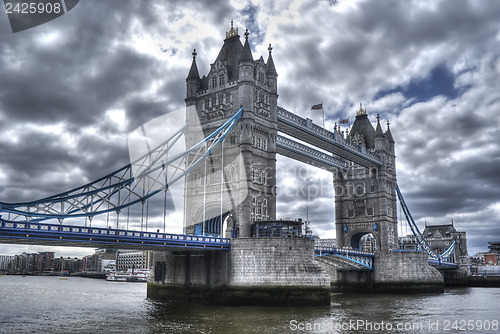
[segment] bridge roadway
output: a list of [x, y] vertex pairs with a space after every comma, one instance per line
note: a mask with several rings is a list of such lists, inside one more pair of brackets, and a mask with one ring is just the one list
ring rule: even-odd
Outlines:
[[[364, 147], [353, 144], [340, 140], [335, 133], [329, 131], [315, 124], [309, 119], [305, 119], [282, 108], [278, 106], [277, 110], [278, 130], [283, 133], [308, 143], [333, 154], [340, 158], [335, 158], [337, 164], [336, 168], [346, 169], [348, 160], [365, 167], [374, 167], [382, 165], [382, 161], [378, 155], [369, 151]], [[278, 153], [305, 162], [309, 163], [310, 160], [306, 160], [298, 154], [288, 155], [294, 152], [287, 149], [277, 140], [277, 149]], [[310, 157], [307, 147], [292, 140], [288, 142], [295, 143], [297, 147], [303, 146], [301, 153]], [[325, 169], [331, 168], [331, 159], [325, 159], [324, 163], [317, 166]], [[318, 154], [315, 154], [314, 162], [318, 160]], [[315, 151], [321, 153], [323, 152]]]
[[0, 243], [48, 245], [101, 248], [139, 249], [144, 250], [166, 250], [170, 249], [181, 250], [196, 250], [205, 249], [226, 251], [230, 249], [230, 239], [206, 236], [181, 235], [175, 234], [125, 230], [108, 228], [76, 226], [30, 222], [10, 221], [0, 218]]

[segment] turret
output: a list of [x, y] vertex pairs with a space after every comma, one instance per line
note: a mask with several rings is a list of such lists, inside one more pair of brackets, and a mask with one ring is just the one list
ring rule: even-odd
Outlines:
[[386, 138], [381, 128], [380, 121], [380, 117], [377, 113], [377, 123], [375, 133], [375, 150], [378, 151], [385, 149], [386, 145]]
[[277, 78], [278, 74], [277, 74], [276, 70], [272, 56], [272, 47], [270, 43], [268, 49], [269, 53], [267, 63], [267, 74], [266, 72], [269, 87], [270, 87], [271, 92], [276, 93], [277, 93]]
[[254, 96], [254, 87], [253, 85], [255, 81], [255, 65], [249, 44], [248, 39], [249, 33], [247, 28], [244, 34], [245, 40], [242, 52], [241, 57], [238, 62], [239, 74], [239, 81], [241, 84], [239, 87], [239, 93], [240, 99], [242, 96], [241, 105], [243, 105], [245, 111], [251, 110], [253, 106]]
[[387, 121], [387, 129], [385, 133], [385, 137], [387, 140], [389, 144], [389, 148], [390, 152], [394, 154], [395, 152], [394, 146], [395, 142], [393, 138], [392, 134], [390, 130], [390, 123], [391, 122]]
[[196, 49], [192, 52], [193, 59], [191, 67], [187, 79], [186, 77], [187, 89], [186, 97], [185, 101], [187, 105], [194, 105], [195, 100], [201, 83], [199, 73], [197, 68], [196, 59]]

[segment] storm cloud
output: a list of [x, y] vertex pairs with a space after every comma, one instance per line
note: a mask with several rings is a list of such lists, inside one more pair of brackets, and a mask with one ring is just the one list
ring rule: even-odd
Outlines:
[[[500, 3], [496, 1], [451, 0], [431, 1], [319, 1], [315, 0], [275, 1], [148, 1], [103, 1], [85, 0], [65, 15], [43, 25], [13, 34], [5, 14], [0, 17], [0, 202], [14, 202], [32, 200], [71, 189], [105, 175], [128, 163], [127, 136], [132, 130], [148, 121], [184, 105], [185, 81], [192, 60], [191, 53], [196, 47], [198, 68], [201, 75], [207, 74], [220, 49], [232, 19], [241, 36], [247, 27], [254, 58], [266, 57], [269, 43], [273, 45], [273, 58], [278, 74], [278, 104], [321, 125], [322, 116], [310, 110], [312, 105], [323, 102], [327, 129], [349, 116], [351, 125], [360, 102], [366, 107], [372, 123], [378, 113], [384, 122], [388, 119], [396, 145], [398, 182], [417, 224], [454, 222], [456, 229], [467, 232], [470, 254], [486, 249], [487, 242], [500, 239], [499, 215], [500, 211], [500, 112], [500, 20]], [[335, 237], [332, 174], [278, 156], [278, 216], [294, 218], [309, 216], [312, 230], [322, 237]], [[150, 228], [162, 228], [163, 201], [160, 197], [149, 202]], [[131, 213], [134, 227], [140, 226], [140, 208], [134, 208]], [[0, 253], [15, 253], [24, 248], [0, 245]], [[298, 177], [294, 173], [299, 170], [305, 171]]]

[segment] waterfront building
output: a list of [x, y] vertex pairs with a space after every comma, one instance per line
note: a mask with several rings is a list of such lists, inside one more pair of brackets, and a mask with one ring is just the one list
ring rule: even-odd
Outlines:
[[54, 252], [39, 252], [37, 256], [36, 271], [39, 272], [49, 272], [54, 271]]
[[336, 239], [329, 239], [331, 238], [326, 239], [322, 239], [315, 235], [314, 242], [315, 247], [328, 247], [335, 248], [336, 246]]
[[456, 242], [455, 248], [450, 257], [450, 262], [459, 263], [461, 258], [463, 260], [468, 259], [466, 239], [466, 232], [458, 232], [454, 227], [452, 222], [451, 224], [435, 225], [426, 225], [423, 234], [429, 245], [437, 255], [443, 254], [451, 245], [455, 240]]
[[83, 263], [82, 259], [74, 258], [66, 257], [68, 258], [61, 257], [59, 258], [54, 259], [54, 271], [57, 272], [68, 272], [70, 273], [79, 272], [83, 271]]
[[14, 258], [11, 269], [11, 272], [14, 273], [27, 274], [35, 272], [37, 267], [36, 262], [39, 254], [33, 253], [27, 253], [25, 252], [19, 255], [15, 255]]
[[94, 254], [83, 257], [82, 271], [87, 272], [102, 272], [106, 270], [111, 270], [113, 265], [116, 260], [116, 250], [112, 249], [97, 249]]
[[151, 269], [153, 265], [153, 259], [151, 251], [127, 250], [118, 250], [116, 257], [116, 270], [125, 270], [135, 268]]
[[500, 254], [500, 241], [493, 242], [489, 241], [491, 242], [488, 242], [488, 247], [492, 253]]
[[14, 256], [4, 255], [0, 255], [0, 271], [4, 271], [5, 272], [9, 270], [12, 262], [14, 260]]
[[98, 256], [95, 254], [91, 254], [93, 255], [88, 255], [83, 257], [82, 262], [82, 270], [83, 272], [87, 272], [98, 271]]

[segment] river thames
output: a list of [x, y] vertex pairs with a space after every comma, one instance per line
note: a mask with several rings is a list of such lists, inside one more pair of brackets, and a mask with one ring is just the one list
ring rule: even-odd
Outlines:
[[328, 307], [233, 307], [190, 305], [176, 305], [151, 301], [146, 298], [146, 284], [114, 282], [73, 277], [63, 280], [58, 277], [22, 276], [0, 276], [0, 333], [215, 333], [228, 334], [251, 333], [418, 333], [499, 333], [500, 307], [500, 288], [471, 288], [449, 289], [441, 294], [399, 295], [381, 294], [332, 294], [332, 304]]

